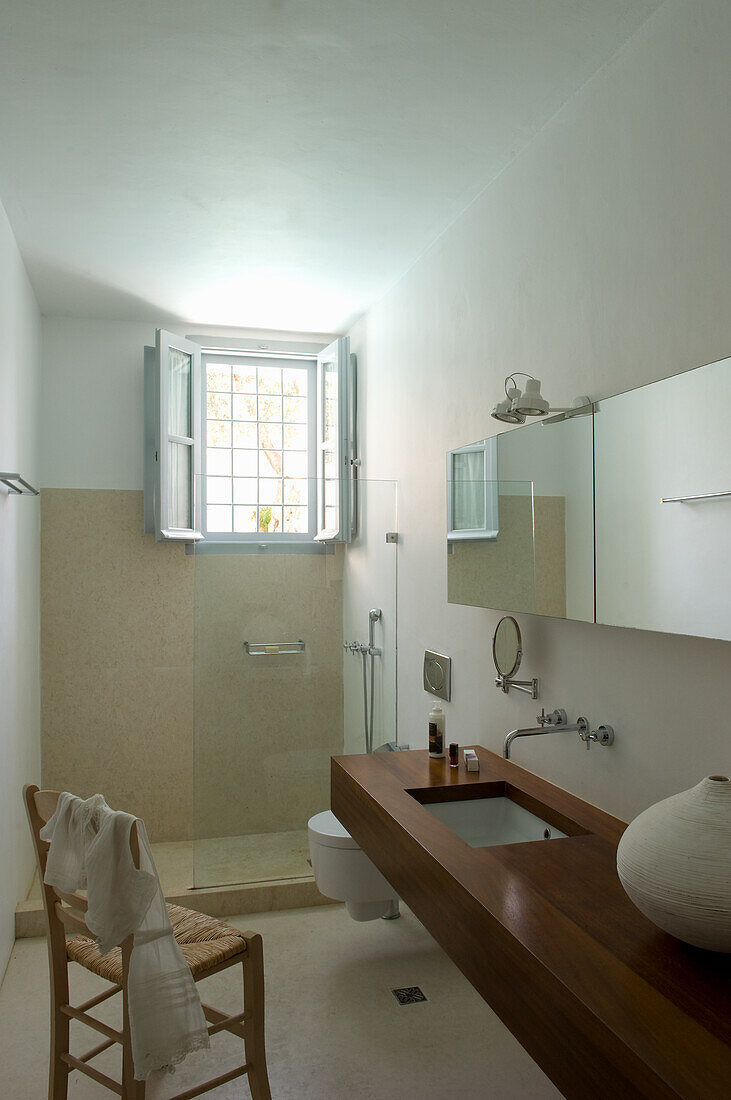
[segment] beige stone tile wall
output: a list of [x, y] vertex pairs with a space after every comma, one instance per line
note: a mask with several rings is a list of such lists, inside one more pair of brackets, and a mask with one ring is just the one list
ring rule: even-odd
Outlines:
[[160, 543], [144, 533], [141, 491], [47, 489], [42, 492], [41, 566], [42, 763], [43, 786], [71, 790], [85, 797], [101, 790], [111, 805], [143, 817], [151, 837], [157, 840], [183, 839], [190, 836], [193, 792], [193, 597], [194, 563], [182, 546]]
[[448, 602], [513, 611], [566, 617], [565, 497], [501, 495], [499, 499], [500, 531], [495, 541], [469, 540], [453, 542], [453, 553], [448, 555]]
[[[111, 804], [142, 816], [154, 841], [187, 839], [198, 825], [206, 836], [300, 828], [309, 814], [329, 805], [329, 755], [342, 749], [342, 556], [288, 555], [267, 558], [239, 555], [187, 555], [183, 547], [157, 542], [143, 531], [141, 491], [48, 489], [42, 493], [41, 578], [42, 746], [43, 785], [89, 795], [100, 790]], [[243, 639], [268, 640], [295, 637], [307, 640], [306, 655], [256, 664], [242, 652]], [[194, 677], [194, 624], [200, 664]]]
[[[196, 726], [196, 768], [200, 780], [196, 788], [196, 834], [202, 837], [303, 828], [310, 815], [329, 806], [329, 756], [343, 750], [342, 551], [335, 555], [287, 555], [281, 556], [201, 555], [196, 558], [195, 594], [196, 640], [195, 714]], [[243, 641], [260, 642], [305, 641], [303, 654], [250, 656], [244, 652]]]

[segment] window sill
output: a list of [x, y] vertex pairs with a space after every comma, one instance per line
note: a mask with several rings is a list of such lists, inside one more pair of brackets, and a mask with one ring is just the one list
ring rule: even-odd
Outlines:
[[212, 541], [205, 540], [186, 545], [186, 554], [216, 554], [220, 555], [231, 554], [251, 554], [266, 555], [299, 554], [333, 555], [335, 551], [335, 543], [321, 543], [310, 541], [297, 542], [293, 541], [282, 542], [266, 541]]

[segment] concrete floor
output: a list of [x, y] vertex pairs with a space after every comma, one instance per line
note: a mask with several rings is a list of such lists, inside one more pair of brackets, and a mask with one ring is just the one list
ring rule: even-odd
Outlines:
[[[408, 910], [397, 921], [352, 922], [341, 905], [233, 917], [231, 923], [263, 933], [267, 995], [267, 1048], [273, 1100], [406, 1100], [413, 1098], [485, 1098], [499, 1100], [557, 1100], [559, 1093]], [[48, 985], [46, 944], [42, 939], [17, 940], [0, 992], [0, 1092], [10, 1100], [44, 1100], [47, 1091]], [[193, 1054], [174, 1075], [148, 1088], [148, 1100], [159, 1100], [237, 1064], [242, 1045], [230, 1035], [213, 1038], [211, 1051]], [[231, 969], [202, 983], [203, 999], [230, 1012], [240, 1010], [240, 970]], [[103, 987], [99, 979], [72, 965], [72, 1003], [79, 1003]], [[75, 1072], [71, 1075], [69, 1100], [97, 1100], [111, 1093]], [[248, 1100], [248, 1084], [240, 1079], [209, 1094], [216, 1100]], [[418, 985], [428, 1001], [400, 1007], [390, 990]], [[81, 1051], [95, 1045], [96, 1039], [84, 1026], [72, 1024], [72, 1050]], [[107, 1050], [94, 1063], [112, 1076], [118, 1076], [118, 1054]], [[98, 1016], [118, 1026], [115, 1001], [99, 1007]]]

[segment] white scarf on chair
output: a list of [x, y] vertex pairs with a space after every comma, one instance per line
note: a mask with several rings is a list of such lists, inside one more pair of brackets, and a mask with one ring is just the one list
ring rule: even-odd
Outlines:
[[[110, 809], [100, 794], [85, 801], [67, 792], [61, 794], [54, 814], [40, 832], [41, 839], [50, 842], [44, 882], [67, 893], [86, 888], [88, 904], [85, 920], [103, 955], [119, 944], [130, 934], [135, 936], [129, 965], [128, 988], [130, 1032], [136, 1080], [145, 1080], [153, 1070], [164, 1069], [170, 1071], [192, 1051], [210, 1047], [205, 1017], [193, 978], [174, 936], [143, 822], [126, 813]], [[140, 869], [135, 868], [130, 849], [130, 830], [136, 820], [140, 853]]]

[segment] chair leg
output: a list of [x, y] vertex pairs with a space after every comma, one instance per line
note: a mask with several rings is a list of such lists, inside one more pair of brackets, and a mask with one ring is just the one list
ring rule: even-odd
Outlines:
[[51, 1013], [51, 1026], [49, 1070], [49, 1100], [67, 1100], [68, 1094], [68, 1080], [70, 1068], [66, 1063], [61, 1060], [61, 1055], [69, 1053], [69, 1036], [70, 1018], [61, 1012], [61, 1004], [68, 1004], [68, 991], [64, 999], [55, 995], [52, 990]]
[[61, 1055], [69, 1053], [69, 1040], [70, 1018], [61, 1011], [62, 1007], [69, 1004], [69, 990], [67, 962], [64, 941], [54, 943], [50, 937], [48, 941], [50, 969], [50, 1045], [49, 1068], [49, 1100], [67, 1100], [70, 1067], [61, 1060]]
[[243, 961], [244, 1006], [247, 1016], [245, 1046], [245, 1056], [247, 1064], [251, 1067], [248, 1073], [248, 1079], [253, 1100], [271, 1100], [266, 1060], [265, 1039], [265, 996], [262, 937], [258, 934], [245, 933], [248, 945], [247, 953]]

